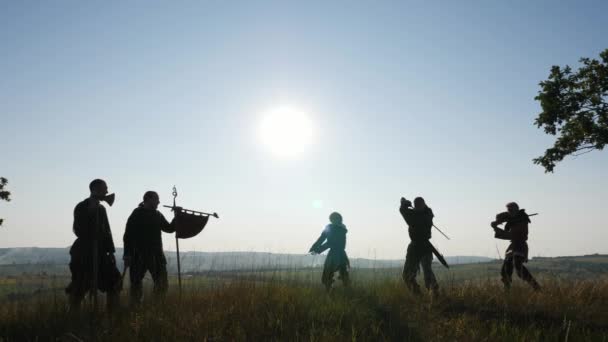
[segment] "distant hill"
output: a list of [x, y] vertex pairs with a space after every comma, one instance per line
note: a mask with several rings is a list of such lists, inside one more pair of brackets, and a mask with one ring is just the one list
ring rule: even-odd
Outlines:
[[[236, 271], [293, 270], [322, 267], [325, 259], [325, 255], [283, 254], [256, 252], [184, 252], [181, 256], [183, 274], [190, 273]], [[62, 276], [69, 276], [69, 248], [36, 248], [0, 248], [0, 276], [38, 275], [42, 274]], [[608, 275], [608, 255], [594, 254], [592, 255], [553, 257], [534, 257], [528, 265], [533, 273], [562, 278], [588, 279]], [[437, 275], [466, 279], [486, 278], [490, 275], [494, 276], [500, 274], [501, 260], [483, 257], [467, 256], [445, 257], [452, 267], [448, 270], [440, 266], [436, 267]], [[354, 269], [374, 271], [382, 268], [382, 273], [398, 277], [403, 266], [403, 259], [395, 260], [352, 258], [350, 263]], [[177, 274], [176, 253], [171, 251], [165, 251], [168, 263], [168, 271], [172, 274]], [[123, 250], [119, 249], [116, 255], [121, 258]], [[122, 269], [122, 262], [119, 261], [119, 268]]]
[[0, 248], [0, 265], [21, 264], [69, 264], [69, 248], [47, 248], [25, 247], [23, 248]]
[[[290, 254], [283, 254], [259, 252], [181, 252], [181, 267], [184, 272], [233, 270], [320, 267], [322, 267], [326, 255]], [[46, 248], [28, 247], [26, 248], [0, 248], [0, 266], [18, 265], [25, 270], [27, 266], [44, 265], [67, 266], [69, 262], [69, 248]], [[351, 266], [355, 268], [387, 268], [402, 267], [404, 259], [390, 260], [377, 260], [361, 258], [351, 258]], [[486, 262], [494, 260], [486, 257], [468, 256], [445, 257], [450, 264], [464, 264]], [[176, 265], [176, 253], [172, 251], [165, 251], [170, 271], [175, 271]], [[122, 256], [122, 248], [116, 252], [117, 257]]]

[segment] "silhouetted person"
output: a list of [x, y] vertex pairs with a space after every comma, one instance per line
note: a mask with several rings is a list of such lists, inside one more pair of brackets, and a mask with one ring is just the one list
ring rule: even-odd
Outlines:
[[342, 217], [339, 213], [335, 212], [329, 216], [330, 222], [325, 228], [318, 239], [312, 246], [309, 251], [314, 254], [319, 254], [324, 252], [325, 250], [330, 249], [325, 261], [322, 277], [322, 282], [328, 291], [332, 290], [332, 285], [334, 281], [334, 273], [339, 271], [339, 278], [347, 288], [350, 284], [348, 271], [350, 267], [349, 259], [345, 251], [347, 229], [342, 221]]
[[[96, 179], [89, 184], [90, 193], [89, 197], [76, 205], [74, 212], [73, 231], [77, 237], [70, 250], [71, 261], [69, 265], [71, 273], [71, 282], [66, 289], [70, 300], [70, 308], [74, 310], [79, 309], [82, 300], [88, 292], [93, 290], [95, 286], [101, 291], [106, 293], [107, 305], [110, 310], [118, 305], [121, 277], [116, 265], [114, 254], [115, 249], [105, 207], [99, 202], [107, 199], [108, 187], [104, 180]], [[93, 254], [97, 249], [97, 256]], [[98, 262], [94, 266], [94, 260]], [[95, 269], [97, 274], [95, 278]]]
[[146, 272], [150, 272], [154, 283], [154, 295], [163, 297], [168, 288], [166, 260], [163, 250], [161, 232], [171, 233], [175, 232], [173, 222], [169, 223], [157, 209], [159, 202], [159, 195], [153, 191], [147, 191], [143, 197], [143, 201], [132, 213], [128, 219], [124, 236], [124, 258], [125, 266], [130, 268], [130, 295], [132, 304], [137, 304], [141, 301], [143, 294], [142, 281]]
[[[507, 211], [496, 215], [496, 220], [490, 224], [495, 231], [495, 238], [512, 241], [506, 251], [505, 257], [501, 271], [502, 281], [506, 289], [510, 288], [512, 281], [513, 267], [520, 278], [528, 283], [536, 290], [541, 290], [539, 285], [524, 265], [528, 260], [528, 224], [531, 222], [524, 209], [519, 209], [518, 203], [512, 202], [506, 205]], [[503, 223], [506, 223], [504, 230], [497, 226]]]
[[402, 275], [404, 281], [407, 287], [415, 293], [420, 293], [420, 287], [416, 281], [416, 277], [421, 265], [424, 275], [425, 287], [436, 294], [439, 288], [434, 274], [432, 268], [433, 253], [430, 241], [434, 215], [431, 209], [426, 204], [422, 197], [418, 197], [414, 199], [414, 205], [412, 208], [412, 203], [404, 198], [401, 199], [399, 211], [408, 225], [408, 231], [411, 241], [408, 247]]

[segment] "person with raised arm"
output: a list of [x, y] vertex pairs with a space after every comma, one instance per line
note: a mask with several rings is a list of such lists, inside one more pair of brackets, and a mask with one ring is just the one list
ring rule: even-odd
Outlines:
[[414, 198], [413, 207], [411, 202], [402, 197], [399, 210], [401, 214], [408, 226], [408, 233], [411, 241], [408, 246], [403, 270], [402, 277], [407, 287], [416, 294], [420, 293], [420, 287], [415, 279], [421, 265], [424, 276], [425, 287], [437, 295], [439, 287], [432, 269], [432, 264], [434, 248], [430, 242], [434, 215], [432, 209], [426, 205], [425, 200], [421, 197]]
[[[528, 270], [524, 265], [528, 260], [528, 226], [531, 222], [529, 216], [524, 209], [519, 209], [518, 203], [511, 202], [506, 205], [507, 211], [497, 214], [495, 221], [491, 222], [491, 226], [495, 232], [495, 238], [506, 240], [510, 240], [510, 244], [507, 248], [501, 271], [502, 282], [507, 290], [511, 288], [513, 269], [515, 268], [517, 275], [523, 280], [532, 286], [533, 290], [540, 290], [540, 286]], [[499, 225], [505, 223], [504, 229], [500, 229]]]

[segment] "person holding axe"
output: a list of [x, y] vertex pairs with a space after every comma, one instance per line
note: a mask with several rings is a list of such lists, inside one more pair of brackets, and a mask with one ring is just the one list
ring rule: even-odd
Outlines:
[[[132, 213], [128, 219], [123, 239], [124, 245], [124, 254], [123, 259], [126, 271], [129, 267], [131, 305], [136, 305], [141, 302], [143, 295], [143, 286], [142, 282], [146, 272], [150, 272], [154, 283], [153, 293], [158, 297], [164, 296], [168, 289], [167, 263], [163, 250], [161, 232], [171, 233], [175, 232], [175, 218], [170, 224], [157, 209], [160, 202], [158, 194], [153, 191], [147, 191], [143, 197], [143, 201]], [[181, 207], [176, 207], [174, 212], [179, 211]]]
[[106, 210], [100, 201], [105, 201], [111, 206], [114, 201], [114, 194], [108, 195], [108, 187], [105, 181], [96, 178], [89, 184], [90, 196], [76, 205], [74, 211], [73, 232], [77, 237], [70, 250], [71, 259], [69, 266], [71, 273], [71, 282], [65, 290], [69, 297], [70, 310], [78, 310], [82, 301], [88, 292], [92, 294], [94, 306], [97, 306], [97, 289], [106, 293], [107, 305], [108, 309], [112, 310], [118, 305], [121, 279], [114, 256], [115, 249]]
[[432, 269], [433, 254], [436, 254], [442, 263], [447, 267], [447, 263], [430, 242], [434, 214], [431, 208], [426, 205], [425, 200], [421, 197], [415, 198], [412, 207], [412, 202], [402, 197], [399, 210], [401, 214], [408, 226], [408, 231], [411, 241], [408, 246], [403, 270], [402, 277], [407, 287], [416, 294], [420, 294], [420, 287], [416, 281], [416, 277], [421, 265], [424, 275], [424, 280], [426, 288], [436, 294], [438, 294], [439, 287]]
[[[518, 203], [511, 202], [506, 205], [507, 211], [496, 215], [496, 220], [490, 223], [495, 232], [495, 238], [499, 239], [508, 240], [511, 242], [507, 249], [501, 271], [502, 281], [506, 290], [510, 289], [512, 281], [513, 268], [515, 268], [517, 275], [523, 280], [530, 284], [535, 291], [540, 290], [540, 286], [528, 270], [524, 265], [528, 260], [528, 224], [531, 222], [529, 217], [537, 214], [528, 215], [524, 209], [519, 209]], [[498, 227], [501, 223], [506, 223], [504, 230]]]

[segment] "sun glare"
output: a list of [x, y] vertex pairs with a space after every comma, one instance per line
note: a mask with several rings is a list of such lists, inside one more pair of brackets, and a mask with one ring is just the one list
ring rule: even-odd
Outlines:
[[309, 116], [303, 111], [290, 107], [280, 107], [267, 112], [263, 115], [258, 132], [262, 143], [270, 152], [278, 157], [290, 158], [298, 156], [305, 152], [313, 142], [314, 131], [313, 124]]

